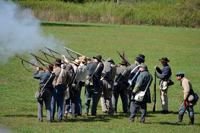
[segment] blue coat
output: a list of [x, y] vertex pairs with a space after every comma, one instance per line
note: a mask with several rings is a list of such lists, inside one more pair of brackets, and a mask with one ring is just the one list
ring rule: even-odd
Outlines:
[[168, 80], [172, 74], [170, 66], [167, 64], [163, 67], [162, 71], [160, 68], [158, 68], [156, 69], [159, 74], [160, 74], [162, 75], [157, 75], [157, 78], [159, 78], [163, 80]]
[[[95, 82], [97, 84], [101, 77], [101, 74], [103, 70], [104, 66], [101, 62], [98, 68], [93, 76], [93, 82]], [[91, 63], [87, 64], [87, 70], [90, 70], [88, 72], [88, 76], [92, 76], [92, 75], [97, 67], [98, 66], [98, 62], [89, 62]]]

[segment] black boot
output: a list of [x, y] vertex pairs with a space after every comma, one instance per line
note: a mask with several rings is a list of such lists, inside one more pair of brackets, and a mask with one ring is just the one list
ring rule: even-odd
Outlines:
[[177, 121], [173, 121], [174, 123], [178, 123], [182, 122], [183, 116], [184, 115], [179, 115], [179, 116]]
[[188, 125], [193, 125], [194, 123], [194, 118], [189, 118], [190, 121]]

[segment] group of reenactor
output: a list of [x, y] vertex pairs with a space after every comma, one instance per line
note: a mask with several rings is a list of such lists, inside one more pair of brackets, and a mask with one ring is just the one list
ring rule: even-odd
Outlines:
[[[38, 100], [38, 123], [43, 121], [42, 105], [44, 100], [47, 112], [47, 120], [51, 123], [54, 119], [55, 111], [57, 110], [57, 117], [58, 121], [65, 119], [70, 116], [75, 117], [83, 115], [82, 112], [82, 102], [81, 97], [82, 87], [85, 87], [85, 104], [84, 115], [88, 116], [89, 112], [91, 99], [92, 99], [91, 114], [92, 116], [96, 116], [97, 112], [97, 106], [100, 99], [101, 101], [102, 113], [106, 113], [111, 116], [115, 113], [117, 113], [117, 107], [119, 94], [122, 101], [122, 108], [124, 113], [132, 112], [128, 121], [133, 122], [139, 108], [141, 111], [141, 117], [140, 122], [144, 124], [147, 110], [147, 103], [151, 103], [150, 89], [149, 88], [153, 79], [152, 75], [149, 72], [146, 64], [145, 63], [145, 57], [143, 54], [139, 54], [135, 59], [135, 63], [129, 66], [127, 60], [122, 60], [119, 67], [111, 58], [102, 61], [102, 56], [98, 55], [89, 62], [85, 56], [81, 56], [77, 59], [70, 63], [64, 55], [62, 55], [64, 62], [58, 57], [54, 63], [54, 66], [48, 65], [43, 72], [39, 73], [39, 67], [36, 67], [37, 70], [34, 75], [34, 78], [40, 79], [40, 89], [45, 90], [41, 100]], [[172, 74], [170, 66], [168, 65], [169, 59], [166, 57], [159, 59], [163, 67], [162, 71], [158, 66], [153, 67], [159, 74], [156, 73], [153, 75], [160, 79], [160, 95], [162, 106], [161, 114], [168, 114], [168, 100], [167, 95], [169, 78]], [[181, 80], [184, 94], [184, 98], [179, 111], [179, 117], [177, 122], [181, 122], [186, 109], [189, 113], [190, 121], [190, 125], [194, 125], [194, 114], [193, 105], [195, 104], [194, 99], [190, 99], [194, 92], [191, 83], [185, 78], [183, 72], [178, 72], [176, 76], [178, 80]], [[138, 96], [140, 92], [144, 92], [143, 98], [140, 102], [134, 97]], [[56, 103], [58, 105], [56, 110]]]

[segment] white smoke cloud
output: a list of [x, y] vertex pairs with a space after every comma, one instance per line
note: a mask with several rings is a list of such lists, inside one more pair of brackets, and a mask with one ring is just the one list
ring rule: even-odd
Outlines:
[[45, 35], [40, 27], [40, 21], [33, 15], [34, 13], [29, 9], [22, 9], [21, 6], [11, 1], [0, 0], [0, 5], [0, 62], [6, 63], [10, 57], [14, 56], [16, 54], [23, 54], [29, 52], [29, 53], [40, 49], [45, 47], [46, 46], [50, 48], [55, 48], [57, 44], [63, 45], [65, 43], [63, 42], [58, 41], [60, 40], [55, 39], [53, 35]]

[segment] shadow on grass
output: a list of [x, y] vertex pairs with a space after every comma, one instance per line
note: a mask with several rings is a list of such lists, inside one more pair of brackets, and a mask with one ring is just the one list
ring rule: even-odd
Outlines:
[[[157, 111], [153, 112], [154, 111], [148, 111], [148, 113], [153, 114], [161, 114], [161, 111]], [[179, 114], [179, 112], [177, 111], [169, 111], [168, 114]]]
[[[128, 114], [120, 113], [122, 114], [112, 115], [114, 116], [105, 115], [101, 115], [101, 114], [96, 116], [92, 116], [88, 115], [90, 116], [86, 116], [82, 115], [84, 116], [79, 116], [75, 118], [73, 117], [67, 117], [67, 119], [62, 120], [65, 122], [98, 122], [96, 121], [101, 122], [109, 122], [110, 120], [117, 119], [124, 119], [124, 117], [127, 118], [129, 118], [130, 115], [127, 113]], [[56, 121], [52, 121], [56, 123], [59, 121], [54, 120]]]
[[62, 26], [73, 27], [108, 27], [108, 25], [103, 26], [105, 25], [91, 25], [77, 24], [73, 24], [69, 23], [71, 24], [67, 23], [59, 23], [45, 22], [41, 22], [41, 26], [59, 26], [64, 27]]
[[4, 117], [27, 117], [28, 118], [33, 117], [37, 117], [37, 115], [4, 115]]
[[[121, 112], [123, 113], [116, 113], [115, 115], [111, 116], [110, 116], [106, 114], [104, 115], [105, 114], [101, 115], [102, 114], [95, 116], [79, 116], [75, 118], [73, 117], [66, 117], [68, 118], [61, 121], [65, 122], [98, 122], [96, 121], [101, 122], [109, 122], [114, 119], [119, 119], [117, 120], [127, 118], [127, 120], [129, 119], [130, 115], [130, 113], [125, 113]], [[156, 117], [152, 115], [147, 114], [149, 115], [146, 115], [146, 117]], [[142, 113], [138, 113], [138, 117], [140, 118], [141, 114]], [[58, 123], [58, 121], [56, 120], [52, 122]], [[146, 124], [152, 124], [151, 122], [147, 123], [149, 122], [145, 123]], [[137, 120], [137, 115], [136, 118]]]
[[[153, 112], [154, 111], [148, 111], [148, 113], [153, 114], [161, 114], [161, 111], [157, 111]], [[168, 114], [177, 114], [178, 116], [179, 112], [177, 111], [169, 111]], [[199, 112], [193, 112], [196, 114], [200, 114]], [[185, 112], [187, 112], [186, 110]], [[163, 115], [165, 115], [164, 113]], [[167, 114], [166, 113], [166, 115], [167, 115]]]
[[[189, 125], [184, 123], [180, 123], [166, 122], [159, 122], [156, 124], [167, 125], [172, 125], [183, 126], [187, 126]], [[194, 122], [194, 125], [200, 126], [200, 124], [195, 124]], [[154, 123], [156, 123], [155, 121]]]
[[97, 115], [99, 116], [85, 116], [74, 118], [68, 118], [65, 120], [62, 121], [69, 122], [98, 122], [96, 121], [101, 122], [109, 122], [112, 118], [112, 116], [107, 117], [105, 116]]

